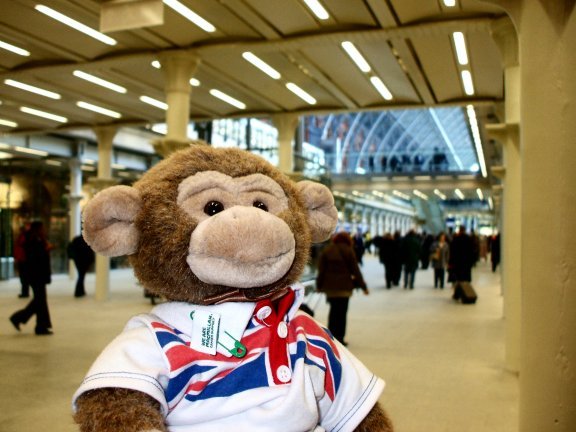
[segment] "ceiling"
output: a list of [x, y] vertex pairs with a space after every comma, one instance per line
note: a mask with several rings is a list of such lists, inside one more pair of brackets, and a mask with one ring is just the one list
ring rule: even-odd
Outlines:
[[[190, 120], [197, 121], [229, 117], [265, 117], [284, 113], [334, 115], [339, 113], [399, 110], [398, 118], [407, 108], [475, 107], [490, 178], [490, 165], [499, 156], [484, 131], [485, 124], [498, 122], [504, 96], [503, 68], [500, 53], [491, 33], [494, 25], [507, 18], [501, 9], [478, 0], [455, 0], [453, 8], [446, 6], [443, 0], [319, 0], [330, 16], [325, 20], [317, 18], [306, 5], [306, 0], [179, 0], [182, 4], [213, 25], [216, 31], [206, 32], [165, 4], [174, 0], [0, 0], [0, 137], [73, 131], [98, 125], [139, 126], [165, 122], [166, 111], [142, 102], [141, 95], [165, 102], [165, 82], [162, 70], [151, 65], [165, 53], [178, 51], [197, 58], [199, 62], [193, 76], [198, 82], [191, 86]], [[57, 21], [36, 9], [40, 1], [44, 5], [93, 29], [100, 29], [101, 16], [112, 17], [112, 25], [138, 25], [134, 28], [107, 32], [117, 43], [113, 46], [103, 43]], [[369, 189], [378, 183], [382, 189], [398, 186], [385, 179], [343, 179], [339, 188]], [[126, 93], [118, 93], [74, 76], [74, 70], [87, 73], [126, 88]], [[248, 50], [281, 74], [280, 79], [272, 79], [241, 56]], [[343, 49], [342, 41], [351, 41], [368, 63], [370, 71], [362, 72]], [[452, 32], [463, 32], [469, 63], [462, 65], [457, 61]], [[60, 99], [51, 99], [9, 85], [6, 80], [12, 80], [60, 94]], [[79, 100], [119, 113], [120, 118], [114, 118], [78, 107]], [[242, 110], [213, 96], [214, 88], [246, 104]], [[22, 111], [23, 106], [64, 117], [66, 121], [49, 120]], [[315, 99], [315, 104], [307, 103], [288, 89], [286, 83], [293, 83]], [[375, 76], [383, 82], [393, 96], [385, 99], [370, 82]], [[465, 93], [461, 73], [464, 69], [471, 73], [474, 94]], [[424, 179], [429, 188], [449, 189], [458, 186], [458, 180], [443, 184]], [[30, 54], [25, 56], [13, 53], [3, 43], [25, 50]], [[163, 23], [143, 26], [136, 22], [143, 20], [163, 19]], [[408, 177], [405, 191], [414, 188], [413, 179]], [[478, 183], [466, 187], [473, 197]], [[481, 179], [486, 191], [491, 188], [489, 179]]]
[[[141, 102], [142, 95], [165, 101], [163, 71], [150, 65], [164, 51], [183, 50], [201, 59], [194, 76], [201, 84], [192, 88], [190, 107], [192, 120], [219, 118], [231, 116], [264, 116], [283, 113], [319, 113], [474, 104], [481, 122], [493, 113], [504, 94], [503, 73], [499, 51], [490, 34], [491, 24], [505, 16], [502, 10], [477, 0], [457, 0], [454, 7], [446, 7], [442, 0], [320, 0], [330, 17], [325, 20], [317, 19], [302, 0], [180, 0], [183, 4], [212, 24], [216, 31], [207, 33], [158, 0], [43, 0], [43, 4], [92, 28], [99, 29], [102, 6], [139, 6], [150, 12], [156, 10], [163, 12], [163, 24], [106, 33], [118, 42], [113, 47], [79, 32], [34, 9], [41, 0], [2, 0], [0, 19], [0, 41], [28, 51], [29, 56], [20, 56], [0, 47], [0, 119], [14, 123], [0, 126], [0, 133], [33, 133], [86, 127], [103, 124], [136, 125], [165, 121], [166, 111]], [[452, 35], [454, 31], [464, 32], [470, 64], [461, 67], [455, 57]], [[250, 51], [282, 74], [280, 79], [272, 79], [242, 58], [243, 51]], [[362, 54], [372, 69], [367, 73], [361, 72], [342, 48], [341, 41], [351, 41]], [[76, 69], [124, 87], [127, 91], [121, 94], [73, 76]], [[56, 100], [6, 85], [7, 78], [61, 94], [61, 98]], [[116, 119], [78, 107], [79, 100], [120, 113], [121, 117]], [[59, 115], [68, 119], [65, 123], [41, 118], [21, 111], [23, 106]], [[211, 95], [210, 89], [217, 89], [244, 103], [246, 109], [238, 109]], [[316, 99], [316, 104], [309, 105], [285, 87], [286, 82], [294, 83]], [[468, 96], [463, 89], [460, 72], [464, 68], [471, 72], [475, 93]], [[370, 82], [372, 76], [380, 78], [394, 97], [390, 100], [384, 99]], [[114, 16], [116, 22], [127, 23], [137, 13], [119, 11]]]

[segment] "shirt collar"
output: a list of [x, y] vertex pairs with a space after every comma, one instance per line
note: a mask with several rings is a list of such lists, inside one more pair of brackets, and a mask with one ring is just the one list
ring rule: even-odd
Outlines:
[[[195, 311], [201, 311], [220, 315], [220, 319], [218, 336], [227, 334], [232, 338], [238, 341], [242, 339], [244, 332], [255, 313], [257, 302], [229, 302], [218, 304], [205, 306], [181, 302], [167, 302], [156, 306], [152, 309], [151, 313], [155, 315], [168, 324], [188, 336], [191, 336], [193, 323], [191, 316]], [[297, 283], [289, 287], [295, 294], [294, 301], [287, 313], [287, 320], [289, 321], [293, 318], [302, 302], [305, 294], [303, 284]], [[216, 351], [229, 357], [232, 356], [226, 348], [219, 344]]]

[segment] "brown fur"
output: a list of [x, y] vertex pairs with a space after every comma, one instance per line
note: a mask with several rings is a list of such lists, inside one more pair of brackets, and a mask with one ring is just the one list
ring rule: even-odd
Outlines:
[[354, 432], [393, 432], [393, 428], [391, 420], [389, 419], [387, 415], [378, 403], [377, 403], [363, 420], [357, 427]]
[[[215, 169], [233, 177], [239, 177], [254, 173], [261, 173], [274, 179], [286, 192], [289, 197], [289, 210], [278, 215], [286, 222], [294, 234], [296, 242], [296, 257], [290, 269], [284, 277], [269, 285], [245, 290], [247, 298], [254, 298], [296, 282], [302, 273], [307, 260], [311, 241], [309, 228], [306, 222], [306, 209], [297, 188], [290, 180], [262, 158], [240, 150], [232, 149], [217, 149], [207, 146], [196, 146], [194, 153], [186, 150], [173, 154], [169, 161], [163, 161], [149, 171], [143, 179], [133, 186], [141, 193], [143, 207], [136, 221], [140, 236], [138, 252], [130, 256], [130, 261], [139, 280], [148, 291], [175, 301], [183, 301], [202, 304], [204, 298], [214, 297], [225, 292], [230, 291], [231, 287], [206, 284], [198, 279], [189, 269], [186, 258], [190, 236], [197, 224], [176, 203], [178, 185], [186, 178], [198, 172]], [[170, 271], [158, 271], [158, 269], [170, 269]]]
[[73, 419], [80, 425], [80, 432], [139, 432], [156, 429], [160, 431], [167, 431], [160, 409], [160, 404], [148, 395], [136, 391], [118, 388], [106, 388], [85, 392], [77, 401], [77, 411]]

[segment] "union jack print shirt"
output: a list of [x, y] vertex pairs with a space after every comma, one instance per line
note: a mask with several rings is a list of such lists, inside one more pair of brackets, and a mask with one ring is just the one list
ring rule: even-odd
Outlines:
[[385, 383], [374, 375], [314, 319], [298, 310], [303, 298], [303, 286], [295, 285], [289, 294], [273, 304], [268, 301], [253, 303], [227, 303], [211, 306], [201, 306], [185, 303], [171, 302], [158, 305], [148, 314], [139, 315], [131, 319], [122, 333], [101, 353], [74, 396], [74, 400], [85, 391], [107, 387], [126, 388], [144, 392], [160, 402], [169, 430], [173, 432], [220, 432], [228, 430], [257, 432], [352, 431], [368, 413], [377, 401]]

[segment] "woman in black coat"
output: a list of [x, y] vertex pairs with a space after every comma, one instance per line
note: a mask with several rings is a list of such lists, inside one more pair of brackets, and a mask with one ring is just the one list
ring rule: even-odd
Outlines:
[[20, 325], [27, 323], [32, 316], [36, 314], [36, 322], [35, 333], [38, 335], [48, 335], [52, 334], [51, 328], [52, 326], [47, 301], [47, 294], [46, 285], [51, 283], [50, 246], [46, 238], [42, 222], [33, 222], [27, 235], [24, 245], [28, 266], [28, 280], [33, 292], [33, 298], [24, 309], [18, 311], [11, 316], [10, 320], [16, 329], [20, 331]]
[[449, 262], [450, 282], [460, 282], [464, 281], [471, 282], [472, 278], [472, 268], [475, 261], [474, 246], [473, 239], [466, 232], [465, 227], [460, 227], [459, 232], [454, 236], [450, 245], [450, 257]]

